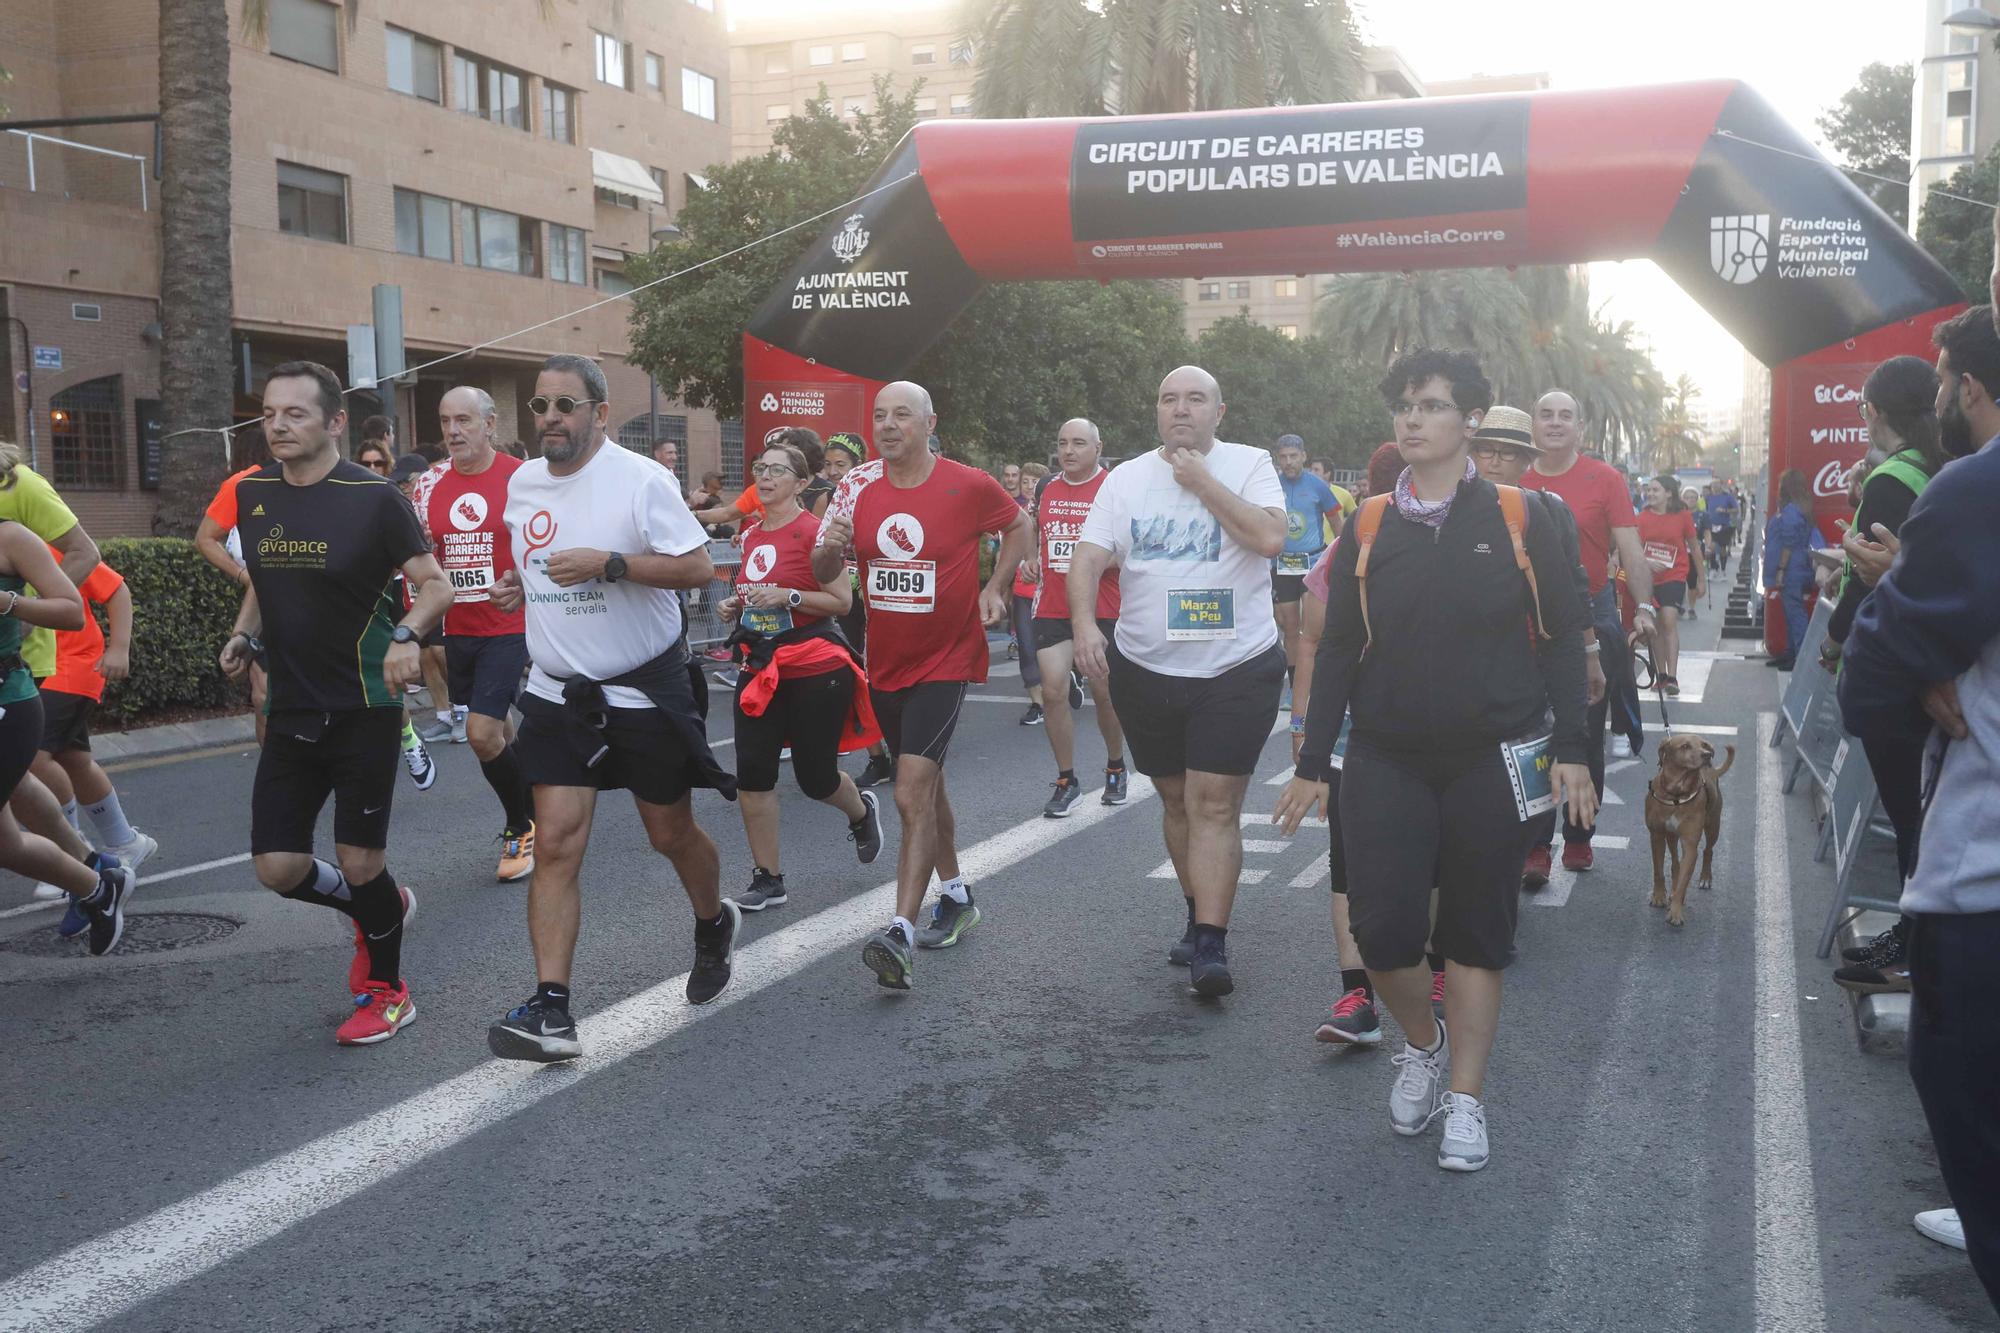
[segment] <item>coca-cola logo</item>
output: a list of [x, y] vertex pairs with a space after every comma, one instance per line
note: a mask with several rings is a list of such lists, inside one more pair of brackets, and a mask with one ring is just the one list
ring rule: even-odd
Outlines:
[[1814, 388], [1814, 402], [1823, 405], [1849, 403], [1859, 401], [1861, 397], [1861, 391], [1843, 384], [1819, 385]]
[[1853, 463], [1844, 465], [1836, 459], [1826, 463], [1819, 471], [1814, 480], [1814, 495], [1825, 497], [1846, 497], [1852, 476], [1863, 460], [1857, 460]]

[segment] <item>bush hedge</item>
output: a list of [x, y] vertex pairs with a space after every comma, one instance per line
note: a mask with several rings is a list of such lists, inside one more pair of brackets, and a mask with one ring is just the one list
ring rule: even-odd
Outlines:
[[216, 659], [234, 624], [242, 593], [228, 578], [208, 564], [191, 541], [178, 538], [119, 538], [100, 541], [101, 556], [126, 580], [135, 606], [130, 678], [109, 685], [99, 712], [106, 720], [127, 723], [167, 709], [215, 707], [244, 699], [241, 689], [223, 676]]

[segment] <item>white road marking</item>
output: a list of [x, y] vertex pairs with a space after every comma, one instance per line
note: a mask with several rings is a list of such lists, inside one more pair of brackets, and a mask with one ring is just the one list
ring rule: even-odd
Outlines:
[[1591, 839], [1593, 848], [1600, 851], [1607, 850], [1616, 850], [1620, 851], [1629, 849], [1631, 841], [1629, 837], [1612, 835], [1598, 834]]
[[[685, 1001], [686, 974], [673, 977], [589, 1017], [583, 1025], [587, 1054], [577, 1064], [547, 1068], [494, 1059], [97, 1239], [93, 1239], [0, 1283], [0, 1333], [87, 1329], [222, 1264], [544, 1100], [657, 1045], [705, 1018], [792, 976], [837, 950], [854, 947], [895, 910], [893, 879], [754, 942], [737, 953], [732, 986], [708, 1006], [696, 1010]], [[1032, 817], [960, 853], [963, 874], [985, 879], [1153, 796], [1153, 784], [1135, 772], [1125, 807], [1092, 806], [1059, 823]], [[854, 985], [873, 986], [857, 964]]]
[[1280, 787], [1286, 785], [1294, 775], [1295, 770], [1288, 766], [1271, 777], [1265, 780], [1263, 785], [1274, 787]]
[[1676, 724], [1671, 727], [1665, 727], [1658, 723], [1648, 722], [1643, 725], [1646, 732], [1660, 734], [1671, 733], [1726, 737], [1735, 737], [1740, 733], [1736, 726], [1685, 724]]
[[[970, 694], [965, 695], [965, 702], [984, 703], [1013, 704], [1025, 707], [1033, 701], [1024, 694], [1019, 696], [1008, 695]], [[1094, 700], [1086, 693], [1084, 707], [1089, 708], [1094, 706]], [[1061, 705], [1067, 707], [1066, 701]]]
[[1296, 889], [1309, 889], [1330, 878], [1330, 852], [1322, 852], [1290, 881], [1290, 887]]
[[1684, 649], [1680, 655], [1684, 665], [1691, 660], [1708, 662], [1723, 661], [1747, 661], [1746, 654], [1723, 651], [1697, 651]]
[[1603, 794], [1602, 806], [1622, 806], [1626, 804], [1625, 800], [1613, 790], [1607, 786]]
[[1244, 839], [1242, 843], [1243, 851], [1247, 854], [1281, 854], [1292, 849], [1296, 844], [1287, 840]]
[[[1272, 821], [1273, 817], [1270, 812], [1243, 812], [1240, 816], [1240, 827], [1245, 828], [1260, 828], [1272, 831], [1278, 827]], [[1323, 829], [1327, 828], [1327, 822], [1324, 818], [1306, 817], [1301, 821], [1300, 829], [1312, 828]]]
[[66, 905], [66, 899], [48, 899], [35, 901], [0, 911], [0, 920], [39, 911], [49, 910]]
[[1819, 1333], [1827, 1324], [1817, 1225], [1817, 1205], [1804, 1085], [1788, 839], [1790, 814], [1782, 792], [1781, 756], [1769, 747], [1777, 716], [1767, 711], [1758, 716], [1757, 774], [1758, 810], [1755, 851], [1757, 966], [1752, 1043], [1755, 1070], [1754, 1103], [1755, 1328], [1783, 1333]]
[[1608, 776], [1639, 766], [1639, 761], [1635, 759], [1624, 759], [1611, 762], [1607, 766], [1605, 771]]
[[1239, 885], [1252, 885], [1260, 883], [1268, 876], [1268, 870], [1261, 868], [1245, 868], [1239, 872]]
[[1558, 866], [1553, 867], [1548, 884], [1542, 889], [1526, 896], [1527, 904], [1535, 907], [1558, 908], [1565, 906], [1570, 897], [1578, 877], [1576, 873]]
[[[157, 873], [145, 873], [138, 877], [137, 886], [146, 886], [246, 862], [251, 859], [251, 854], [246, 852]], [[66, 900], [56, 899], [33, 902], [0, 911], [0, 919], [65, 906]]]
[[1174, 879], [1178, 877], [1171, 857], [1147, 873], [1147, 877], [1151, 879]]

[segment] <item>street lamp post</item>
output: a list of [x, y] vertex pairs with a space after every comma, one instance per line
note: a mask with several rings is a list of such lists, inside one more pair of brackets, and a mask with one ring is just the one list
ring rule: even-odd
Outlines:
[[19, 328], [21, 332], [23, 358], [18, 376], [21, 391], [25, 400], [25, 417], [28, 454], [27, 461], [31, 470], [39, 470], [32, 381], [32, 370], [34, 349], [28, 327], [20, 317], [9, 315], [6, 322]]

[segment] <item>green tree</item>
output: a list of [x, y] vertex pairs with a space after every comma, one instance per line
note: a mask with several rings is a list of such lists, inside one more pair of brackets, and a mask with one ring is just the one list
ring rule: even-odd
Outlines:
[[1215, 375], [1228, 408], [1221, 434], [1228, 439], [1271, 449], [1279, 435], [1296, 432], [1305, 439], [1309, 455], [1330, 458], [1337, 466], [1361, 468], [1376, 445], [1389, 438], [1390, 425], [1376, 386], [1379, 371], [1337, 354], [1326, 340], [1316, 337], [1291, 339], [1240, 314], [1221, 319], [1202, 332], [1193, 351], [1194, 361]]
[[963, 23], [980, 56], [973, 97], [976, 114], [991, 117], [1063, 115], [1146, 114], [1351, 100], [1359, 91], [1362, 73], [1359, 39], [1347, 0], [969, 0]]
[[1922, 205], [1916, 235], [1918, 242], [1954, 276], [1969, 302], [1980, 304], [1990, 300], [1989, 284], [1993, 258], [1993, 204], [2000, 199], [2000, 147], [1981, 161], [1959, 168], [1940, 190], [1933, 190]]
[[1898, 223], [1907, 226], [1910, 130], [1914, 75], [1910, 62], [1893, 65], [1878, 62], [1864, 66], [1851, 89], [1817, 119], [1818, 128], [1849, 171], [1869, 174], [1855, 178], [1855, 184]]
[[1668, 391], [1663, 406], [1659, 423], [1655, 426], [1648, 466], [1655, 472], [1667, 472], [1699, 464], [1703, 450], [1701, 434], [1693, 422], [1692, 405], [1701, 393], [1689, 375], [1681, 374]]
[[1540, 378], [1531, 379], [1532, 315], [1525, 294], [1505, 271], [1496, 269], [1456, 269], [1412, 272], [1375, 272], [1343, 276], [1331, 284], [1321, 297], [1317, 328], [1339, 354], [1368, 365], [1385, 367], [1403, 353], [1421, 347], [1467, 349], [1475, 354], [1500, 395], [1509, 400], [1527, 395]]

